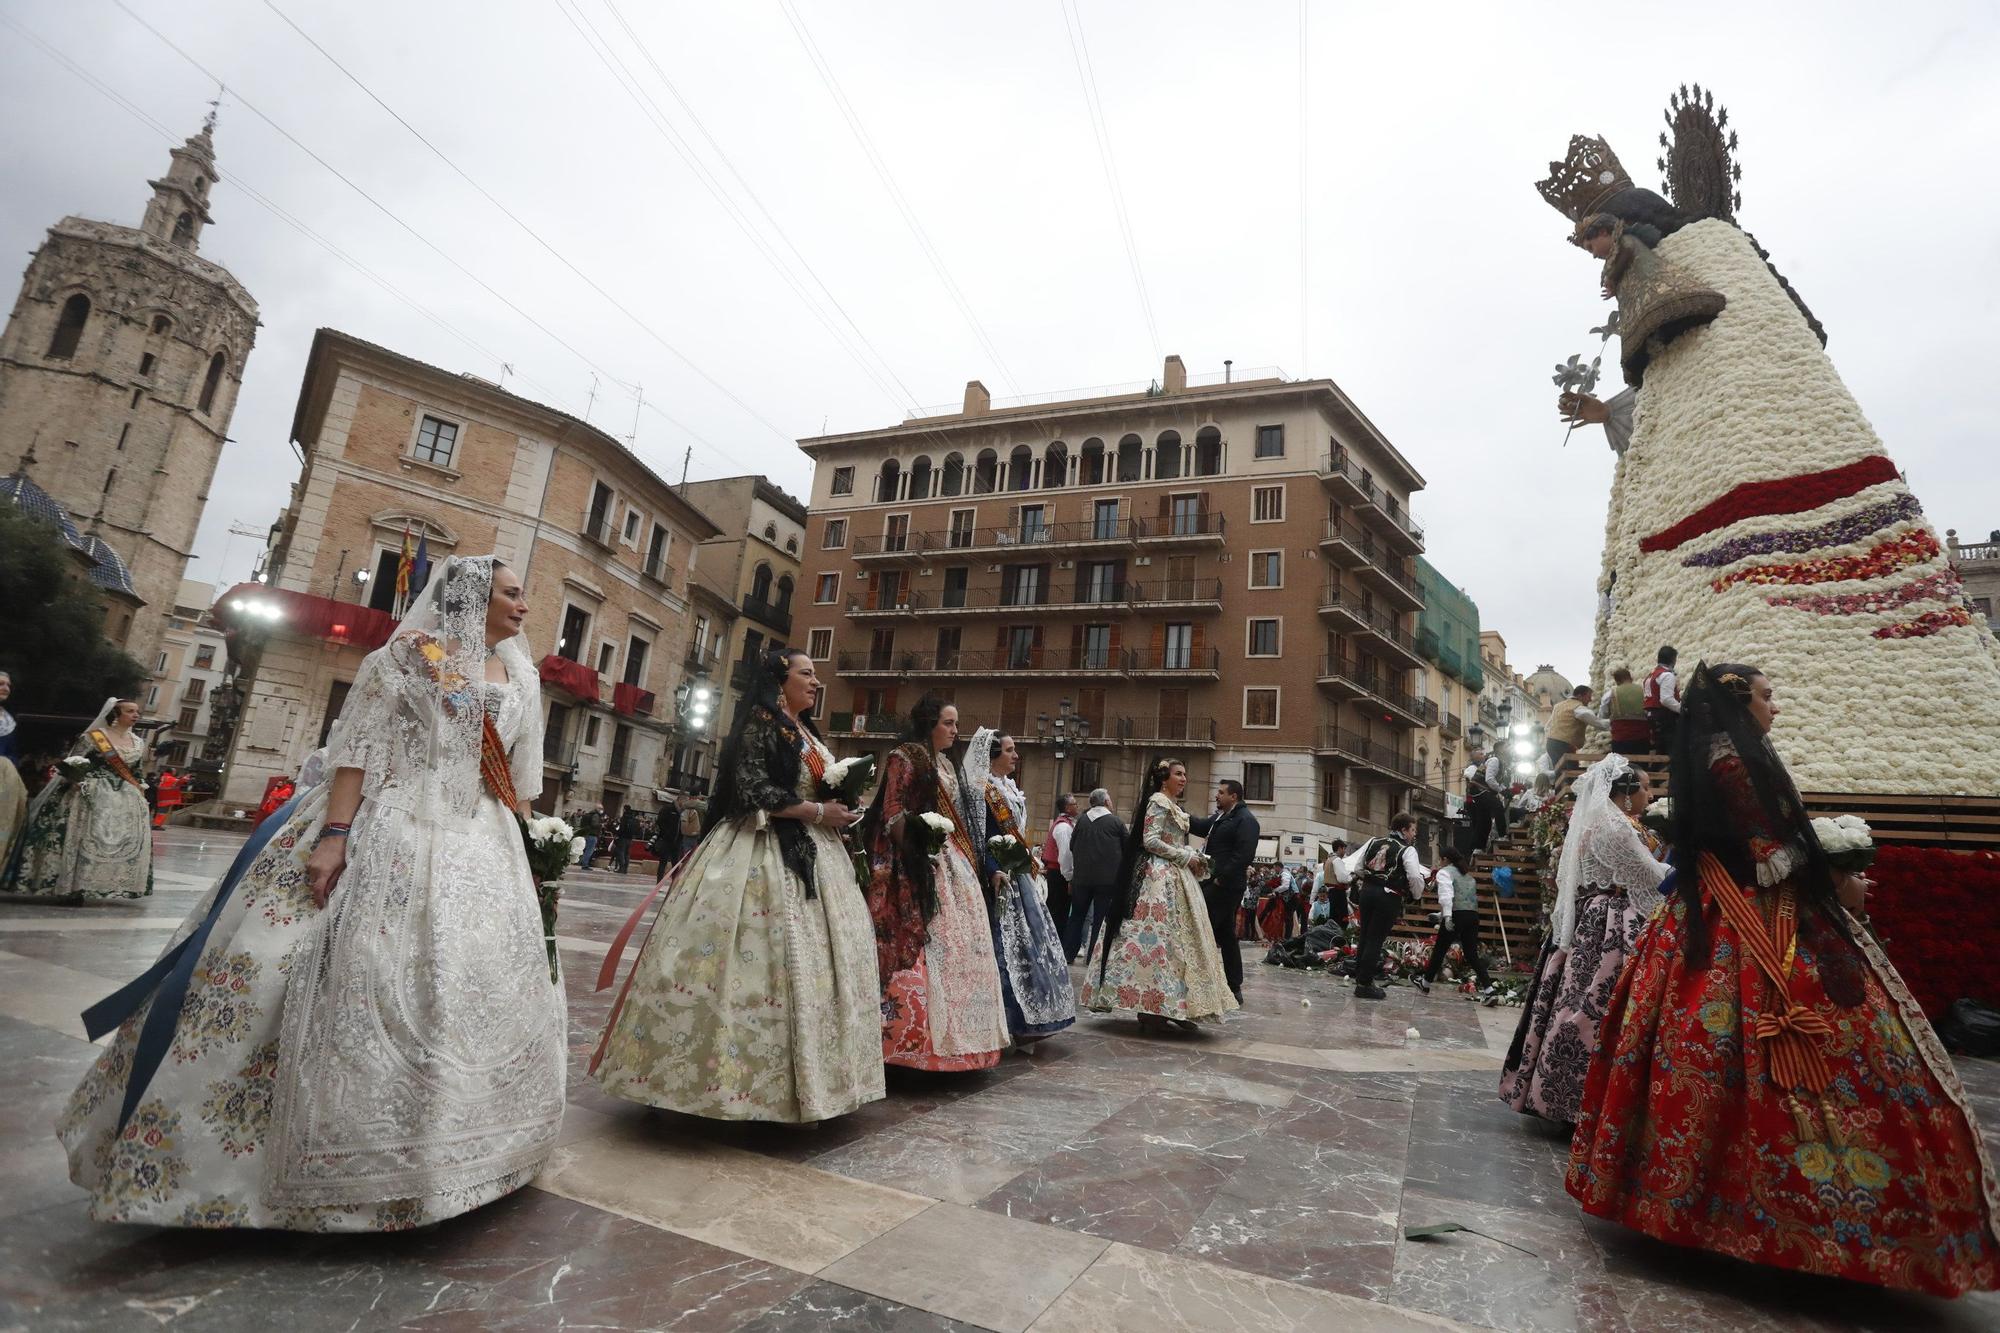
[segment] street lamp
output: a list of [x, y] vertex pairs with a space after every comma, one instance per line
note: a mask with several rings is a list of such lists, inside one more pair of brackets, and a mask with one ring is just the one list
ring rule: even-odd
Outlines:
[[1058, 796], [1066, 792], [1063, 780], [1063, 767], [1071, 745], [1081, 745], [1088, 737], [1090, 729], [1088, 719], [1072, 714], [1072, 699], [1065, 697], [1060, 700], [1058, 714], [1053, 720], [1047, 713], [1039, 714], [1036, 720], [1037, 736], [1045, 743], [1052, 743], [1055, 768], [1054, 790]]

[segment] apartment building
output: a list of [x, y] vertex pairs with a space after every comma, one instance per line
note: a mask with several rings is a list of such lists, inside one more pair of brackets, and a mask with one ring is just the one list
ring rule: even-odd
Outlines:
[[1239, 779], [1267, 834], [1326, 838], [1378, 830], [1423, 782], [1415, 739], [1437, 721], [1437, 706], [1413, 690], [1422, 662], [1411, 621], [1425, 601], [1411, 564], [1425, 542], [1408, 506], [1424, 479], [1330, 379], [1189, 377], [1179, 357], [1167, 357], [1161, 380], [1139, 390], [1017, 406], [997, 405], [975, 380], [958, 412], [800, 442], [815, 464], [795, 632], [829, 683], [822, 725], [841, 754], [886, 749], [917, 698], [931, 690], [958, 704], [964, 731], [990, 724], [1016, 736], [1025, 757], [1024, 783], [1040, 813], [1055, 791], [1109, 787], [1120, 805], [1131, 804], [1144, 766], [1162, 754], [1186, 760], [1194, 780], [1190, 802], [1204, 808], [1215, 779]]
[[1479, 726], [1478, 701], [1485, 684], [1480, 655], [1480, 622], [1477, 604], [1421, 556], [1415, 564], [1426, 604], [1418, 615], [1416, 640], [1424, 663], [1417, 671], [1417, 693], [1437, 706], [1437, 721], [1418, 741], [1418, 758], [1426, 779], [1414, 802], [1418, 812], [1433, 819], [1456, 817], [1463, 804], [1466, 786], [1463, 771], [1468, 761], [1467, 730]]
[[180, 767], [202, 759], [217, 690], [227, 674], [228, 652], [225, 636], [210, 612], [216, 597], [213, 584], [183, 579], [165, 622], [143, 698], [145, 716], [173, 719], [173, 727], [159, 747], [158, 763]]
[[215, 611], [245, 661], [236, 681], [245, 705], [232, 747], [223, 798], [240, 804], [259, 798], [270, 775], [292, 774], [326, 737], [366, 652], [387, 640], [404, 608], [395, 586], [405, 533], [424, 541], [431, 559], [495, 553], [522, 576], [530, 609], [525, 634], [538, 662], [545, 715], [543, 810], [600, 800], [614, 811], [629, 802], [650, 809], [667, 775], [676, 721], [668, 700], [683, 677], [691, 625], [689, 582], [699, 546], [718, 528], [620, 442], [584, 422], [475, 377], [451, 372], [333, 330], [317, 332], [304, 374], [292, 434], [305, 462], [290, 504], [276, 524], [261, 581], [225, 593]]

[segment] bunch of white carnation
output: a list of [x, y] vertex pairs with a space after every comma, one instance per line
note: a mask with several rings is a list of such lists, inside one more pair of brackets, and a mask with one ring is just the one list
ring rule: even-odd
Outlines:
[[1852, 873], [1859, 873], [1872, 863], [1876, 852], [1871, 829], [1867, 822], [1854, 814], [1830, 817], [1816, 817], [1811, 821], [1814, 833], [1830, 862], [1835, 868]]

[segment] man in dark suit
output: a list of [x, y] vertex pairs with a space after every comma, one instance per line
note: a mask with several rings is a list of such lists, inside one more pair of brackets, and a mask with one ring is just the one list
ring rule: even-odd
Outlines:
[[1190, 832], [1206, 838], [1204, 852], [1211, 870], [1202, 886], [1212, 930], [1222, 957], [1226, 980], [1239, 1002], [1242, 998], [1243, 966], [1235, 931], [1235, 912], [1245, 892], [1247, 869], [1256, 856], [1260, 832], [1259, 823], [1243, 804], [1241, 784], [1233, 779], [1222, 779], [1218, 785], [1214, 815], [1190, 819]]
[[1099, 788], [1090, 792], [1088, 809], [1073, 827], [1069, 846], [1073, 869], [1070, 881], [1071, 899], [1062, 938], [1069, 959], [1089, 958], [1097, 932], [1109, 914], [1113, 894], [1123, 888], [1117, 880], [1128, 831], [1110, 808], [1111, 799], [1107, 789]]

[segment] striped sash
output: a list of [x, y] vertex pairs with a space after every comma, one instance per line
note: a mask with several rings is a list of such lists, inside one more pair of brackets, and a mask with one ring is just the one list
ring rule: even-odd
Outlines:
[[1793, 999], [1787, 982], [1797, 951], [1797, 889], [1789, 880], [1779, 886], [1779, 906], [1774, 928], [1767, 927], [1750, 894], [1746, 893], [1713, 855], [1702, 854], [1699, 866], [1700, 885], [1712, 896], [1743, 947], [1769, 983], [1769, 1000], [1751, 1028], [1754, 1036], [1764, 1045], [1767, 1066], [1775, 1083], [1822, 1093], [1832, 1077], [1818, 1043], [1835, 1035], [1826, 1019]]

